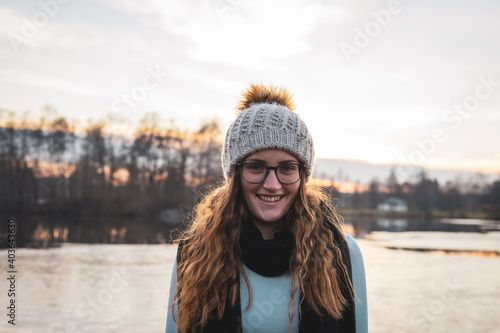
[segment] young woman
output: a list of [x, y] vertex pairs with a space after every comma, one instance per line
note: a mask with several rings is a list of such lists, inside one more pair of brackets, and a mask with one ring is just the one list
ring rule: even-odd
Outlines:
[[191, 226], [180, 241], [171, 281], [169, 310], [166, 332], [257, 332], [261, 333], [270, 332], [367, 332], [366, 284], [361, 253], [355, 241], [349, 236], [342, 233], [339, 218], [326, 195], [308, 184], [314, 161], [313, 140], [305, 124], [294, 111], [294, 105], [289, 93], [282, 88], [251, 85], [238, 104], [238, 114], [228, 130], [223, 148], [222, 165], [226, 182], [207, 196], [196, 208]]

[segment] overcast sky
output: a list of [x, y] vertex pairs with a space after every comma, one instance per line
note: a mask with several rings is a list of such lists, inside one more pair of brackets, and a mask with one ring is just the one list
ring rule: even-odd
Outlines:
[[47, 104], [54, 106], [61, 115], [84, 122], [90, 118], [97, 120], [110, 113], [136, 121], [149, 111], [156, 111], [165, 119], [174, 119], [179, 126], [197, 128], [202, 120], [218, 115], [225, 132], [234, 116], [234, 107], [240, 93], [251, 82], [272, 83], [285, 86], [294, 93], [298, 113], [306, 121], [315, 141], [316, 157], [356, 159], [377, 163], [408, 162], [436, 167], [500, 172], [500, 1], [346, 1], [166, 0], [44, 0], [36, 1], [0, 0], [0, 108], [36, 112]]

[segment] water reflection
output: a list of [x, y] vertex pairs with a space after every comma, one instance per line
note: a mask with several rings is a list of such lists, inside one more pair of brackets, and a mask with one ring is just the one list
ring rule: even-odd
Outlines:
[[416, 220], [396, 218], [395, 219], [381, 218], [370, 220], [359, 220], [346, 217], [344, 220], [344, 231], [358, 238], [362, 238], [374, 231], [382, 231], [397, 232], [410, 231], [457, 232], [467, 232], [482, 233], [492, 231], [500, 231], [500, 221], [471, 219], [451, 219], [447, 218], [432, 220]]
[[57, 333], [62, 332], [160, 332], [164, 330], [168, 288], [171, 270], [176, 250], [175, 246], [155, 245], [103, 245], [63, 244], [60, 248], [38, 249], [20, 249], [18, 257], [19, 269], [23, 277], [19, 282], [19, 295], [17, 299], [19, 310], [17, 329], [21, 332]]
[[408, 225], [408, 221], [400, 219], [393, 219], [395, 220], [387, 219], [380, 219], [376, 222], [379, 227], [380, 227], [386, 230], [395, 231], [403, 231], [407, 230]]

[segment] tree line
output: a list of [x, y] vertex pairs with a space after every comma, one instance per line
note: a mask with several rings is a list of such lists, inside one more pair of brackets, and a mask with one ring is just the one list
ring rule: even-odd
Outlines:
[[113, 119], [90, 122], [80, 134], [75, 131], [76, 125], [48, 107], [40, 118], [35, 120], [28, 117], [19, 118], [12, 112], [0, 109], [0, 209], [4, 220], [14, 216], [18, 222], [17, 246], [31, 245], [34, 235], [50, 243], [57, 240], [54, 234], [73, 242], [109, 242], [118, 238], [121, 242], [136, 243], [150, 243], [168, 239], [173, 228], [173, 223], [165, 223], [165, 210], [173, 218], [185, 218], [204, 188], [219, 181], [222, 175], [220, 166], [221, 132], [216, 118], [202, 122], [197, 130], [180, 129], [173, 121], [163, 121], [157, 113], [147, 113], [133, 129], [132, 139], [112, 132]]
[[[488, 183], [483, 175], [479, 173], [467, 180], [459, 178], [448, 181], [444, 184], [440, 184], [437, 179], [431, 179], [423, 169], [409, 181], [399, 182], [394, 168], [386, 179], [381, 181], [374, 177], [362, 190], [360, 184], [357, 184], [353, 193], [343, 194], [337, 191], [336, 196], [341, 197], [340, 208], [369, 209], [375, 210], [383, 202], [389, 198], [396, 198], [404, 201], [409, 211], [417, 212], [429, 218], [435, 216], [455, 218], [477, 217], [500, 220], [500, 179]], [[332, 189], [335, 193], [335, 184]]]
[[[44, 113], [37, 120], [28, 116], [20, 117], [13, 111], [0, 110], [0, 212], [4, 221], [11, 217], [17, 218], [17, 246], [49, 244], [59, 241], [78, 242], [96, 242], [157, 243], [172, 237], [179, 220], [188, 220], [188, 214], [204, 191], [222, 180], [220, 157], [222, 145], [222, 135], [217, 118], [201, 122], [196, 130], [181, 129], [172, 121], [165, 121], [157, 113], [147, 113], [125, 136], [113, 131], [115, 120], [111, 118], [89, 123], [78, 132], [76, 123], [58, 115], [52, 107], [46, 107]], [[339, 193], [334, 184], [326, 188], [340, 199], [340, 207], [376, 209], [379, 203], [391, 196], [406, 200], [410, 209], [430, 213], [437, 210], [446, 212], [451, 216], [460, 216], [461, 211], [481, 211], [489, 218], [500, 219], [500, 179], [488, 185], [479, 175], [477, 181], [469, 184], [449, 182], [441, 186], [437, 180], [429, 179], [424, 172], [412, 182], [399, 183], [394, 172], [384, 181], [374, 179], [364, 187], [359, 184], [353, 193]], [[4, 247], [6, 236], [2, 229], [1, 242]]]

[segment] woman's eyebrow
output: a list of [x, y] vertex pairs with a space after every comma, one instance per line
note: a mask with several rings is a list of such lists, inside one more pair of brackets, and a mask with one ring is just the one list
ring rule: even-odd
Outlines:
[[[267, 162], [263, 160], [255, 158], [250, 158], [252, 159], [245, 160], [244, 163], [250, 162], [254, 162], [259, 163], [266, 164]], [[300, 163], [296, 160], [293, 160], [289, 159], [290, 160], [283, 160], [278, 162], [278, 164], [289, 163]]]

